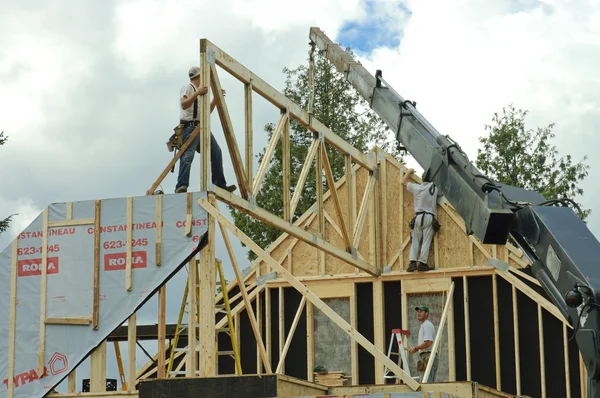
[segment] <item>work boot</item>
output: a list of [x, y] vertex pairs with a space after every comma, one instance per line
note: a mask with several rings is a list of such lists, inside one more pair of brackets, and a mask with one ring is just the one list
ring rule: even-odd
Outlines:
[[414, 272], [417, 268], [417, 266], [416, 261], [410, 261], [409, 266], [407, 270], [407, 272]]
[[231, 193], [235, 191], [238, 188], [234, 185], [229, 185], [225, 186], [219, 186], [219, 188], [221, 188]]
[[417, 270], [420, 271], [429, 271], [434, 269], [430, 267], [425, 263], [420, 263], [420, 261], [417, 267]]
[[182, 186], [178, 188], [175, 191], [175, 193], [183, 193], [187, 192], [187, 186]]

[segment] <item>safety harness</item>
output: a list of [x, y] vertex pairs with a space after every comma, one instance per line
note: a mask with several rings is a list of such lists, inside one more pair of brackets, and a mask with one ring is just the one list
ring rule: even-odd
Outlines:
[[[415, 216], [412, 218], [409, 224], [411, 230], [414, 229], [416, 218], [420, 215], [427, 214], [431, 215], [433, 219], [432, 226], [434, 231], [437, 232], [440, 230], [441, 226], [437, 220], [435, 215], [433, 213], [424, 211], [419, 211], [421, 212], [416, 212]], [[432, 184], [429, 189], [428, 192], [432, 197], [435, 193], [435, 186], [436, 185]], [[424, 218], [423, 216], [421, 219], [421, 227], [423, 226]]]

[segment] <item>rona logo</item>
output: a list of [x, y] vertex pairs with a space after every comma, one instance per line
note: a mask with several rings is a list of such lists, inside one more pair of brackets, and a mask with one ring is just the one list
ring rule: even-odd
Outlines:
[[[124, 270], [126, 268], [127, 254], [126, 252], [122, 252], [118, 253], [104, 254], [104, 271], [120, 270]], [[131, 258], [132, 268], [146, 268], [147, 264], [147, 255], [146, 251], [134, 251]]]
[[[42, 258], [36, 258], [32, 259], [20, 260], [18, 262], [18, 277], [41, 275]], [[59, 271], [59, 261], [58, 257], [48, 257], [46, 270], [47, 274], [57, 274]]]

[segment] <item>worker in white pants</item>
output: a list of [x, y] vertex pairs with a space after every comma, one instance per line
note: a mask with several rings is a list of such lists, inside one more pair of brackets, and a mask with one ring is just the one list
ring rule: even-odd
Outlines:
[[427, 264], [431, 242], [434, 234], [439, 227], [436, 218], [436, 209], [438, 193], [437, 187], [431, 182], [423, 182], [420, 184], [408, 182], [409, 178], [414, 174], [414, 169], [409, 169], [402, 180], [402, 184], [406, 186], [408, 191], [412, 193], [414, 198], [414, 204], [415, 216], [411, 222], [411, 246], [409, 256], [410, 263], [407, 272], [420, 271], [427, 271], [433, 269]]

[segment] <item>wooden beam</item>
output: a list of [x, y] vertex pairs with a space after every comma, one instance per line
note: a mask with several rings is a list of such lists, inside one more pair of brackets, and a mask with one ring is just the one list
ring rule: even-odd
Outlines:
[[42, 241], [42, 262], [40, 267], [41, 271], [40, 305], [40, 329], [39, 340], [38, 363], [38, 375], [44, 375], [45, 359], [45, 344], [46, 328], [45, 324], [46, 316], [47, 294], [47, 266], [48, 232], [48, 207], [43, 212]]
[[465, 338], [466, 360], [466, 375], [467, 381], [471, 381], [471, 355], [470, 332], [470, 311], [468, 289], [468, 278], [465, 276], [463, 276], [463, 285], [464, 307], [464, 316]]
[[90, 225], [94, 224], [94, 219], [92, 218], [88, 218], [84, 219], [72, 220], [67, 220], [49, 221], [48, 226], [50, 228], [60, 227], [75, 226]]
[[191, 235], [192, 230], [193, 210], [193, 197], [192, 192], [187, 192], [186, 195], [186, 218], [184, 232], [185, 236], [190, 237]]
[[155, 249], [156, 265], [159, 266], [162, 264], [162, 222], [163, 224], [162, 215], [162, 201], [163, 195], [156, 195], [156, 236]]
[[89, 326], [92, 322], [92, 317], [57, 317], [55, 318], [46, 318], [45, 323], [47, 325], [74, 325]]
[[314, 305], [347, 333], [350, 337], [354, 337], [359, 344], [375, 357], [375, 359], [381, 361], [414, 390], [418, 390], [421, 386], [402, 369], [382, 352], [375, 347], [372, 343], [350, 325], [340, 316], [328, 306], [303, 284], [298, 280], [231, 222], [206, 200], [202, 197], [198, 203], [236, 236], [248, 247], [266, 262], [288, 282]]
[[[383, 284], [381, 280], [377, 280], [373, 282], [373, 313], [374, 345], [380, 352], [385, 352], [385, 344], [384, 340], [385, 332], [385, 326], [384, 315], [385, 311], [384, 306], [384, 299]], [[384, 366], [380, 361], [375, 361], [375, 384], [385, 384], [384, 375]]]
[[500, 354], [499, 327], [498, 309], [497, 288], [497, 283], [496, 274], [492, 274], [492, 283], [493, 315], [494, 337], [495, 362], [496, 384], [496, 389], [502, 392], [501, 383], [501, 372], [500, 365], [501, 361]]
[[291, 222], [292, 218], [290, 203], [291, 166], [290, 143], [290, 123], [289, 116], [288, 114], [283, 128], [282, 139], [282, 169], [283, 179], [282, 183], [283, 217], [286, 221]]
[[246, 174], [246, 179], [249, 188], [249, 182], [253, 181], [253, 119], [252, 88], [252, 81], [246, 83], [244, 88], [245, 100], [245, 108], [244, 106], [245, 114], [245, 148]]
[[540, 381], [541, 385], [541, 394], [542, 398], [546, 398], [546, 380], [544, 344], [543, 319], [542, 308], [539, 304], [537, 305], [538, 325], [539, 352], [540, 360], [540, 373], [541, 377]]
[[257, 195], [267, 170], [272, 157], [275, 152], [276, 147], [279, 139], [283, 131], [287, 118], [286, 113], [281, 113], [280, 118], [276, 126], [273, 131], [272, 135], [259, 167], [253, 184], [252, 191], [252, 195], [256, 196]]
[[298, 181], [291, 200], [290, 213], [293, 215], [300, 200], [301, 196], [306, 180], [314, 159], [315, 155], [320, 144], [319, 139], [313, 139], [312, 143], [308, 150], [306, 158], [299, 176]]
[[210, 175], [211, 155], [211, 139], [210, 141], [211, 127], [210, 118], [211, 114], [210, 105], [211, 81], [210, 77], [211, 73], [209, 60], [207, 52], [207, 40], [201, 38], [200, 43], [200, 87], [206, 87], [209, 91], [204, 95], [200, 96], [198, 111], [199, 115], [200, 145], [201, 160], [200, 165], [200, 191], [207, 191], [211, 183]]
[[221, 222], [218, 222], [222, 237], [226, 247], [239, 288], [242, 294], [243, 302], [249, 317], [250, 322], [263, 364], [267, 373], [272, 373], [272, 369], [270, 363], [270, 358], [267, 354], [253, 309], [239, 268], [236, 257], [227, 232]]
[[92, 325], [94, 330], [97, 330], [99, 325], [99, 304], [100, 296], [99, 298], [100, 280], [100, 240], [101, 230], [100, 226], [101, 216], [101, 200], [95, 200], [95, 212], [94, 235], [94, 247], [93, 288], [93, 306]]
[[336, 247], [330, 243], [315, 235], [299, 227], [287, 223], [282, 219], [261, 208], [257, 207], [251, 208], [250, 204], [242, 199], [218, 187], [213, 187], [218, 198], [225, 203], [238, 209], [269, 225], [277, 228], [303, 241], [308, 244], [321, 250], [350, 264], [371, 275], [376, 275], [380, 272], [376, 268], [369, 264], [356, 258], [350, 254]]
[[[352, 385], [359, 385], [358, 356], [358, 346], [355, 339], [351, 336], [351, 363]], [[356, 286], [353, 282], [351, 285], [352, 290], [350, 297], [350, 322], [351, 326], [355, 329], [357, 328], [357, 313], [356, 290]]]
[[221, 123], [231, 159], [234, 171], [240, 190], [240, 194], [246, 199], [248, 198], [249, 190], [243, 163], [229, 113], [227, 105], [225, 100], [217, 70], [214, 65], [210, 65], [210, 70], [211, 86], [216, 102], [216, 106]]
[[517, 395], [521, 395], [521, 383], [520, 360], [519, 330], [518, 311], [517, 290], [515, 285], [513, 285], [512, 288], [513, 317], [513, 328], [515, 356], [515, 375]]
[[352, 243], [350, 237], [350, 232], [344, 219], [343, 215], [344, 211], [342, 209], [337, 192], [337, 190], [335, 186], [335, 182], [325, 145], [321, 144], [322, 148], [321, 155], [322, 153], [323, 169], [324, 169], [328, 187], [331, 194], [331, 198], [333, 202], [339, 221], [342, 233], [342, 237], [344, 241], [346, 246], [346, 250], [349, 251], [352, 249]]
[[437, 334], [431, 349], [432, 354], [430, 357], [424, 373], [422, 382], [426, 382], [428, 380], [433, 364], [433, 359], [436, 354], [437, 356], [437, 351], [440, 344], [444, 329], [446, 321], [448, 316], [450, 305], [453, 299], [454, 287], [455, 287], [454, 282], [452, 282], [449, 289], [448, 294], [442, 315], [440, 321], [438, 328]]
[[[216, 368], [214, 360], [216, 355], [216, 333], [214, 325], [214, 298], [216, 290], [215, 238], [216, 220], [212, 215], [208, 215], [207, 245], [202, 248], [199, 253], [200, 261], [200, 272], [198, 276], [199, 282], [199, 316], [198, 320], [199, 328], [198, 338], [199, 342], [199, 373], [201, 377], [207, 377], [216, 375]], [[211, 204], [216, 205], [216, 200], [213, 194], [209, 192], [208, 199]]]
[[166, 377], [166, 350], [165, 346], [166, 334], [166, 292], [167, 294], [166, 284], [159, 289], [158, 294], [158, 366], [158, 370], [157, 375], [160, 379]]
[[293, 337], [301, 316], [306, 302], [306, 296], [303, 296], [296, 313], [284, 344], [275, 373], [281, 373], [283, 368], [288, 351]]
[[376, 180], [372, 174], [370, 174], [369, 178], [364, 190], [362, 199], [355, 227], [353, 233], [353, 247], [358, 248], [360, 241], [368, 210]]
[[322, 123], [315, 118], [310, 116], [307, 111], [289, 99], [283, 94], [276, 90], [259, 77], [242, 65], [231, 56], [206, 39], [202, 39], [202, 43], [206, 43], [206, 48], [214, 55], [215, 63], [243, 83], [248, 83], [252, 82], [252, 90], [257, 93], [281, 110], [285, 109], [289, 109], [290, 117], [312, 132], [317, 133], [322, 132], [326, 142], [338, 149], [341, 153], [352, 155], [356, 162], [369, 170], [373, 170], [375, 167], [374, 160], [369, 158], [333, 132]]
[[135, 392], [136, 390], [135, 386], [136, 372], [136, 363], [137, 341], [137, 314], [133, 313], [128, 320], [128, 356], [127, 360], [128, 378], [129, 381], [128, 386], [128, 392]]
[[[325, 234], [326, 232], [324, 216], [324, 207], [323, 184], [323, 158], [322, 152], [324, 151], [324, 147], [321, 142], [317, 149], [315, 168], [316, 175], [315, 178], [316, 188], [315, 186], [316, 194], [316, 211], [318, 219], [318, 232], [317, 236], [325, 241], [326, 239]], [[318, 274], [325, 275], [325, 257], [318, 249], [316, 252], [318, 259]]]
[[563, 345], [564, 353], [565, 375], [565, 380], [566, 394], [565, 398], [571, 398], [570, 372], [569, 355], [568, 338], [566, 325], [563, 323]]
[[197, 306], [196, 305], [197, 300], [196, 293], [196, 278], [198, 270], [197, 266], [196, 257], [190, 259], [188, 264], [189, 268], [188, 277], [188, 290], [187, 288], [188, 296], [188, 351], [186, 367], [186, 377], [196, 377], [196, 371], [198, 367], [197, 342], [197, 326], [198, 318], [196, 310]]
[[307, 340], [307, 367], [308, 381], [313, 382], [314, 380], [314, 373], [313, 375], [314, 367], [314, 333], [313, 335], [314, 327], [314, 323], [313, 306], [311, 302], [307, 302], [306, 305], [307, 310], [306, 312], [307, 322], [306, 320], [307, 330], [306, 338]]
[[15, 371], [14, 367], [15, 361], [16, 322], [17, 283], [18, 265], [18, 245], [19, 239], [17, 235], [12, 244], [11, 265], [11, 277], [10, 300], [9, 330], [8, 365], [8, 382], [7, 386], [8, 390], [8, 398], [14, 398], [14, 379]]
[[72, 220], [73, 209], [72, 202], [67, 202], [66, 205], [66, 219], [68, 220]]
[[92, 351], [90, 359], [90, 392], [106, 392], [106, 364], [107, 344], [106, 339], [97, 347]]

